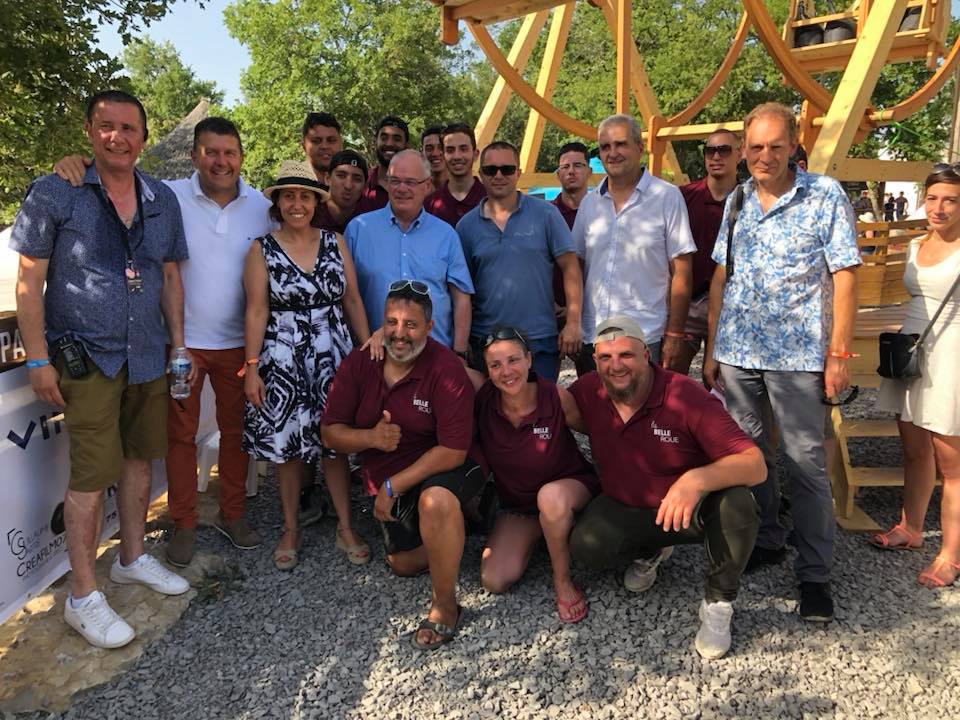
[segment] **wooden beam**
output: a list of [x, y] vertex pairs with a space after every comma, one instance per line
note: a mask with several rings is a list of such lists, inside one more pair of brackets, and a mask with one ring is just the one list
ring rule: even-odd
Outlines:
[[525, 16], [541, 10], [549, 10], [554, 7], [564, 4], [565, 0], [519, 0], [512, 2], [500, 0], [473, 0], [463, 4], [451, 7], [451, 17], [456, 20], [472, 20], [487, 24]]
[[459, 40], [459, 30], [457, 20], [452, 17], [452, 8], [443, 4], [439, 8], [441, 25], [440, 34], [441, 42], [448, 45], [456, 45]]
[[[569, 2], [554, 9], [543, 59], [537, 81], [536, 92], [546, 100], [550, 102], [554, 91], [563, 54], [567, 41], [575, 7], [575, 2]], [[529, 111], [525, 132], [520, 152], [520, 165], [523, 172], [534, 170], [542, 141], [546, 120], [537, 110], [531, 107]]]
[[[510, 87], [530, 106], [536, 109], [549, 120], [567, 132], [591, 140], [595, 139], [597, 131], [595, 127], [574, 118], [559, 110], [549, 102], [540, 97], [509, 62], [484, 26], [478, 23], [469, 21], [468, 26], [476, 41], [493, 66]], [[541, 11], [545, 17], [546, 11]], [[480, 141], [478, 136], [478, 146]]]
[[631, 0], [615, 0], [615, 7], [616, 15], [615, 19], [614, 38], [616, 49], [616, 91], [615, 112], [620, 113], [629, 113], [630, 99], [630, 80], [632, 59], [630, 52], [630, 48], [635, 46], [632, 34], [632, 26], [631, 19], [632, 4]]
[[[529, 188], [551, 187], [559, 187], [559, 181], [555, 173], [532, 173], [523, 173], [518, 180], [518, 188], [526, 192]], [[598, 174], [594, 173], [588, 177], [588, 187], [592, 188], [597, 186], [607, 176], [604, 174]]]
[[[482, 148], [492, 142], [505, 113], [513, 90], [501, 74], [497, 79], [477, 122], [475, 129], [478, 148]], [[527, 15], [506, 59], [509, 66], [522, 72], [537, 41], [538, 36], [546, 21], [549, 13], [545, 10]]]
[[863, 118], [880, 73], [885, 64], [901, 19], [907, 4], [907, 0], [877, 0], [872, 6], [866, 23], [861, 31], [847, 67], [825, 116], [823, 125], [808, 160], [809, 171], [832, 175], [839, 169], [846, 157]]
[[684, 125], [676, 127], [662, 127], [658, 132], [658, 138], [671, 141], [705, 139], [718, 130], [730, 130], [737, 133], [742, 134], [743, 130], [743, 124], [741, 120], [734, 121], [688, 125]]
[[837, 171], [828, 173], [839, 180], [852, 181], [867, 181], [888, 182], [893, 181], [922, 183], [932, 170], [932, 162], [926, 161], [902, 161], [847, 158], [842, 161]]

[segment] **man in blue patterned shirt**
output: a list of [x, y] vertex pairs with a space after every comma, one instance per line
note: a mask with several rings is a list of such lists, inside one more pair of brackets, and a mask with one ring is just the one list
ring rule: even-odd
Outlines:
[[52, 174], [32, 183], [14, 225], [10, 246], [21, 254], [17, 289], [18, 321], [28, 359], [27, 366], [32, 387], [40, 399], [64, 410], [70, 445], [70, 477], [64, 505], [67, 545], [72, 571], [72, 589], [65, 606], [65, 620], [93, 645], [110, 648], [123, 646], [134, 638], [133, 628], [112, 610], [97, 586], [94, 569], [102, 519], [104, 490], [117, 482], [121, 544], [109, 574], [114, 583], [140, 583], [170, 596], [187, 592], [190, 584], [144, 552], [143, 534], [151, 482], [151, 460], [166, 455], [167, 343], [178, 349], [184, 345], [183, 292], [178, 263], [188, 257], [179, 205], [171, 190], [134, 168], [147, 137], [146, 114], [138, 99], [117, 90], [95, 94], [87, 105], [85, 128], [95, 159], [78, 188]]
[[780, 492], [775, 473], [772, 443], [775, 422], [780, 431], [791, 487], [790, 496], [798, 553], [795, 569], [800, 585], [800, 615], [805, 620], [827, 622], [834, 616], [829, 577], [833, 556], [835, 520], [824, 451], [825, 399], [840, 394], [849, 384], [848, 366], [856, 306], [855, 266], [860, 265], [853, 210], [837, 180], [805, 172], [788, 162], [797, 146], [797, 125], [790, 108], [769, 102], [754, 109], [745, 119], [745, 159], [752, 178], [745, 183], [742, 208], [734, 224], [730, 266], [727, 262], [727, 228], [734, 195], [729, 196], [712, 258], [718, 264], [710, 288], [709, 338], [704, 369], [705, 382], [723, 391], [731, 415], [766, 454], [768, 479], [753, 490], [761, 509], [761, 528], [747, 570], [781, 561], [785, 554], [786, 530], [779, 521]]

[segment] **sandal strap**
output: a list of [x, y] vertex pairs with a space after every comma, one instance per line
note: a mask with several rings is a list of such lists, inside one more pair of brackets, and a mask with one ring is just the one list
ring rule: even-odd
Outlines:
[[437, 623], [425, 619], [420, 622], [417, 630], [418, 632], [422, 630], [429, 630], [436, 633], [446, 640], [452, 639], [454, 635], [454, 629], [443, 623]]
[[876, 544], [886, 547], [892, 546], [891, 536], [898, 531], [904, 534], [907, 538], [906, 545], [911, 546], [923, 544], [923, 534], [911, 530], [899, 522], [886, 532], [882, 533], [875, 533], [870, 540]]

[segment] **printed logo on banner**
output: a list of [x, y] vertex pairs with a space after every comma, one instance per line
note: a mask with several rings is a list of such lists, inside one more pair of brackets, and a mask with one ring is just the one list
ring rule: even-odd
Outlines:
[[26, 359], [26, 352], [23, 346], [15, 313], [0, 313], [0, 372], [12, 369], [23, 363]]
[[[36, 421], [30, 420], [22, 436], [13, 429], [10, 429], [7, 434], [7, 439], [25, 451], [37, 426]], [[52, 435], [50, 429], [51, 421], [53, 426], [53, 435], [61, 434], [63, 414], [61, 413], [48, 420], [47, 415], [40, 415], [39, 417], [42, 439], [49, 440]]]
[[28, 531], [14, 527], [8, 531], [6, 536], [9, 551], [19, 562], [17, 566], [17, 576], [23, 578], [28, 576], [40, 568], [64, 546], [66, 536], [62, 533], [46, 539], [51, 526], [45, 522], [44, 526]]

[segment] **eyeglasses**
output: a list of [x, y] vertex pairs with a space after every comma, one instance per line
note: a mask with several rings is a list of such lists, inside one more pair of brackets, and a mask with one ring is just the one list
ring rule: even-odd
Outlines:
[[955, 164], [943, 163], [935, 163], [932, 169], [934, 173], [947, 172], [947, 171], [951, 172], [955, 174], [960, 174], [960, 163]]
[[427, 285], [421, 281], [406, 279], [400, 279], [390, 283], [389, 288], [389, 292], [398, 292], [402, 291], [408, 287], [414, 292], [421, 295], [429, 296], [429, 289]]
[[720, 158], [725, 159], [731, 156], [733, 149], [732, 145], [726, 144], [721, 145], [707, 145], [703, 146], [703, 154], [705, 158], [709, 158], [715, 155], [719, 155]]
[[526, 340], [520, 331], [514, 327], [502, 327], [486, 335], [483, 342], [483, 349], [485, 350], [495, 342], [506, 340], [515, 340], [520, 342], [524, 349], [528, 349]]
[[849, 389], [849, 393], [847, 397], [837, 401], [833, 401], [826, 398], [821, 399], [822, 404], [829, 406], [844, 406], [853, 402], [858, 396], [860, 389], [858, 385], [852, 385]]
[[505, 177], [513, 176], [517, 171], [517, 165], [484, 165], [479, 169], [483, 175], [489, 177], [495, 177], [498, 171]]
[[395, 188], [402, 186], [408, 189], [412, 189], [430, 180], [430, 178], [426, 178], [422, 180], [418, 180], [411, 178], [400, 178], [393, 176], [387, 176], [386, 181], [388, 186]]
[[564, 172], [572, 169], [577, 170], [581, 170], [586, 168], [589, 166], [583, 162], [574, 162], [572, 163], [567, 163], [559, 166], [558, 171]]

